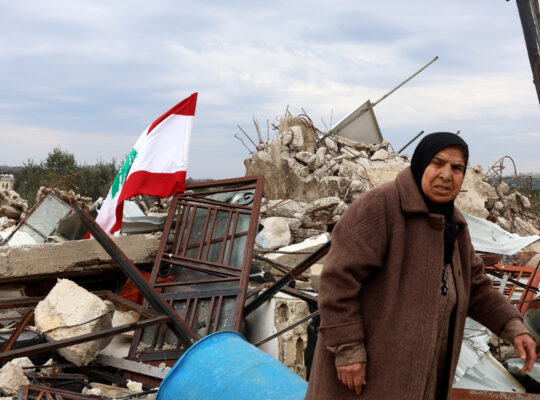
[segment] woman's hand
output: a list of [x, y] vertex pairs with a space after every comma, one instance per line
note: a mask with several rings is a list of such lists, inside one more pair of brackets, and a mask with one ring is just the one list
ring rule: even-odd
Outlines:
[[359, 396], [362, 392], [362, 386], [366, 384], [366, 363], [355, 363], [353, 364], [340, 366], [336, 367], [339, 380], [344, 384], [351, 390], [356, 392]]
[[517, 350], [520, 358], [525, 361], [523, 369], [521, 370], [521, 374], [526, 374], [526, 372], [531, 371], [536, 360], [536, 343], [529, 334], [522, 334], [517, 336], [513, 339], [513, 343]]

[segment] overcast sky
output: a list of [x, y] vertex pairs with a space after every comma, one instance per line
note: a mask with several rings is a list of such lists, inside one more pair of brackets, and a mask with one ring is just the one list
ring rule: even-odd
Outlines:
[[306, 111], [321, 130], [344, 117], [368, 99], [375, 101], [437, 55], [440, 59], [374, 109], [383, 135], [397, 150], [420, 131], [461, 131], [471, 150], [471, 165], [481, 164], [485, 169], [506, 154], [514, 158], [519, 172], [540, 172], [540, 112], [515, 1], [496, 0], [410, 1], [167, 1], [77, 0], [21, 1], [0, 0], [0, 165], [20, 165], [29, 159], [41, 162], [56, 145], [75, 154], [79, 162], [94, 163], [98, 160], [124, 160], [141, 132], [161, 114], [194, 91], [200, 92], [192, 135], [189, 176], [196, 178], [227, 178], [245, 175], [243, 160], [249, 153], [234, 136], [238, 124], [255, 137], [253, 115], [265, 126], [284, 113], [287, 106], [294, 115]]

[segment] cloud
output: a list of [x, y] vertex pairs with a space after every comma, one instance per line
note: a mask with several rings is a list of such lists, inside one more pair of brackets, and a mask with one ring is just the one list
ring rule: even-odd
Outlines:
[[338, 121], [369, 98], [374, 102], [438, 54], [439, 60], [375, 108], [383, 135], [398, 147], [421, 130], [461, 130], [471, 143], [473, 159], [490, 160], [507, 150], [540, 170], [540, 161], [508, 137], [511, 132], [523, 132], [522, 140], [536, 140], [538, 105], [515, 5], [503, 2], [489, 5], [462, 0], [427, 6], [425, 1], [356, 2], [339, 0], [331, 5], [324, 1], [273, 2], [189, 2], [166, 0], [152, 3], [140, 0], [97, 1], [56, 0], [48, 2], [29, 1], [4, 3], [0, 20], [0, 130], [6, 137], [2, 147], [14, 165], [32, 157], [41, 160], [57, 144], [75, 153], [78, 160], [121, 158], [129, 152], [139, 133], [164, 111], [196, 90], [200, 94], [192, 140], [190, 176], [228, 178], [244, 174], [242, 160], [248, 153], [234, 137], [238, 124], [253, 133], [253, 114], [261, 121], [274, 120], [288, 107], [297, 114], [305, 109], [317, 125]]

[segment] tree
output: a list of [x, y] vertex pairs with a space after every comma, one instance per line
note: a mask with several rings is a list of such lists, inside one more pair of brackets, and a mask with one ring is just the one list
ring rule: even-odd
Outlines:
[[41, 186], [53, 187], [63, 190], [72, 190], [84, 196], [90, 197], [94, 200], [101, 196], [105, 197], [117, 171], [115, 159], [110, 162], [99, 161], [96, 165], [78, 165], [73, 154], [56, 147], [50, 152], [45, 160], [38, 165], [32, 160], [28, 160], [18, 174], [14, 183], [14, 190], [27, 200], [31, 206], [35, 204], [37, 192]]

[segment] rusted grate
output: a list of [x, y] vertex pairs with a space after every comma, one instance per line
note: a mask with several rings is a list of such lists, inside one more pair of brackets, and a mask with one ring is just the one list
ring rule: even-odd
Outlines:
[[495, 264], [496, 265], [486, 266], [486, 272], [492, 276], [493, 285], [496, 290], [501, 291], [501, 287], [503, 280], [507, 282], [501, 292], [509, 299], [509, 301], [517, 305], [523, 315], [525, 313], [530, 303], [535, 296], [535, 292], [540, 282], [540, 273], [535, 273], [536, 268], [523, 266], [515, 266]]
[[[259, 214], [263, 185], [263, 176], [257, 176], [200, 183], [188, 186], [184, 194], [175, 196], [171, 206], [161, 242], [149, 282], [171, 305], [192, 330], [200, 337], [222, 330], [239, 330], [241, 322]], [[176, 360], [183, 352], [176, 337], [164, 324], [157, 326], [149, 327], [135, 334], [130, 353], [130, 358], [145, 361]], [[166, 283], [157, 283], [158, 278], [173, 278]]]

